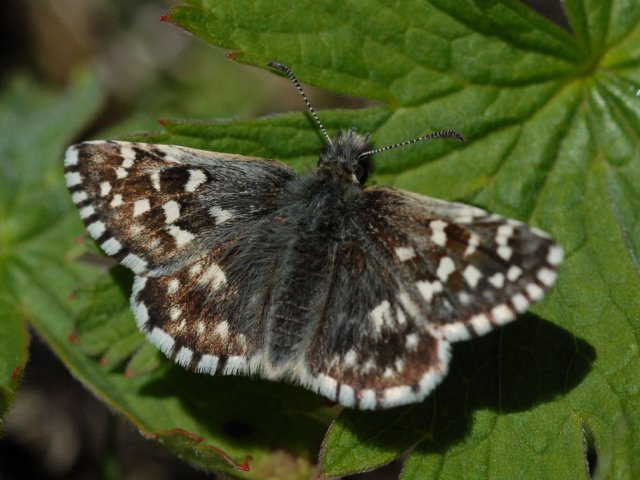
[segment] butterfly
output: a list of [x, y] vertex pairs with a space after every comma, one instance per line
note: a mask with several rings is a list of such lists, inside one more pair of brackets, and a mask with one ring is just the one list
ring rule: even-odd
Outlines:
[[450, 344], [483, 335], [521, 314], [554, 284], [563, 255], [562, 248], [540, 230], [469, 205], [448, 202], [389, 187], [364, 187], [376, 154], [392, 148], [440, 137], [464, 140], [457, 131], [444, 130], [375, 150], [368, 136], [350, 128], [331, 139], [291, 70], [278, 62], [269, 63], [292, 80], [327, 141], [315, 171], [303, 175], [273, 160], [166, 145], [93, 140], [69, 147], [65, 159], [65, 181], [88, 231], [105, 253], [136, 273], [130, 303], [139, 329], [166, 355], [184, 367], [207, 374], [254, 374], [266, 379], [295, 382], [349, 408], [384, 409], [424, 400], [446, 375], [450, 358]]

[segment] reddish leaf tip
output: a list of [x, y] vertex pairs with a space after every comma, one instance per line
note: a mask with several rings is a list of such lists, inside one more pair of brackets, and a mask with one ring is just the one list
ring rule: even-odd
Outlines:
[[242, 471], [250, 471], [250, 468], [249, 461], [253, 459], [252, 458], [251, 456], [246, 456], [242, 463], [240, 464], [236, 464], [236, 468], [237, 468]]
[[249, 463], [253, 458], [250, 456], [246, 456], [241, 464], [237, 462], [222, 450], [214, 446], [210, 445], [203, 445], [198, 447], [200, 449], [210, 451], [218, 455], [225, 461], [234, 468], [243, 471], [250, 471], [250, 467]]
[[161, 118], [162, 119], [158, 119], [158, 123], [162, 126], [166, 126], [168, 124], [168, 120]]
[[169, 21], [169, 15], [168, 13], [159, 17], [159, 21], [161, 22], [165, 22]]
[[123, 373], [124, 377], [129, 378], [135, 377], [136, 376], [136, 372], [135, 371], [130, 369], [126, 369]]
[[74, 344], [78, 343], [78, 338], [76, 333], [70, 333], [67, 338], [68, 342]]
[[17, 366], [12, 372], [10, 377], [12, 381], [16, 380], [22, 373], [23, 369], [23, 366]]

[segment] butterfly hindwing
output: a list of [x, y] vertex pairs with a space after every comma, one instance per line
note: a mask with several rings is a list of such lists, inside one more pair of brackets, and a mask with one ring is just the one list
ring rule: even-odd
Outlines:
[[343, 240], [333, 255], [332, 268], [324, 276], [330, 278], [323, 313], [316, 318], [317, 327], [307, 354], [307, 366], [316, 382], [315, 389], [346, 406], [362, 408], [386, 408], [417, 401], [427, 396], [446, 374], [449, 360], [449, 343], [481, 335], [513, 319], [534, 301], [539, 299], [555, 280], [557, 265], [562, 261], [562, 250], [543, 232], [472, 206], [442, 201], [389, 188], [369, 188], [364, 191], [365, 204], [344, 228], [352, 234], [352, 241]]
[[425, 397], [440, 381], [446, 373], [449, 359], [449, 344], [442, 334], [414, 316], [415, 305], [401, 283], [379, 255], [372, 255], [371, 240], [358, 235], [359, 240], [341, 247], [333, 262], [331, 272], [331, 287], [326, 292], [324, 313], [317, 318], [312, 342], [309, 346], [306, 357], [307, 367], [316, 381], [316, 390], [346, 406], [364, 409], [387, 408], [416, 401]]

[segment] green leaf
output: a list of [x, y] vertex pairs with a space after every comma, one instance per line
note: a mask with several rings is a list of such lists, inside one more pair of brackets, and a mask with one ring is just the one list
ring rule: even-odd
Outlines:
[[72, 268], [66, 257], [74, 235], [80, 233], [74, 213], [70, 211], [68, 196], [60, 180], [61, 173], [59, 160], [64, 145], [73, 139], [79, 128], [94, 114], [100, 102], [100, 95], [94, 81], [86, 76], [77, 78], [73, 92], [59, 96], [40, 89], [23, 77], [13, 78], [5, 88], [0, 98], [0, 415], [4, 414], [18, 385], [27, 357], [28, 335], [25, 321], [33, 319], [40, 311], [53, 320], [67, 319], [69, 314], [67, 296], [70, 289], [82, 276], [82, 269]]
[[[262, 66], [273, 58], [291, 66], [302, 81], [340, 92], [381, 100], [385, 107], [358, 111], [351, 123], [342, 123], [352, 115], [344, 112], [320, 112], [329, 129], [354, 126], [371, 131], [377, 144], [388, 144], [441, 128], [459, 128], [470, 140], [463, 149], [445, 142], [402, 149], [379, 156], [376, 181], [452, 200], [464, 200], [525, 221], [551, 232], [566, 249], [567, 258], [554, 291], [524, 319], [483, 339], [456, 346], [450, 376], [424, 404], [380, 413], [343, 412], [329, 430], [320, 457], [321, 474], [328, 476], [364, 471], [387, 463], [413, 445], [402, 478], [545, 478], [584, 478], [583, 428], [589, 428], [611, 479], [640, 476], [640, 298], [639, 263], [640, 159], [638, 152], [640, 129], [640, 4], [633, 0], [614, 2], [567, 0], [565, 4], [574, 36], [554, 26], [515, 1], [443, 0], [404, 2], [401, 8], [389, 1], [348, 3], [326, 0], [282, 5], [264, 1], [221, 2], [193, 0], [170, 11], [169, 20], [215, 44], [234, 51], [236, 60]], [[161, 141], [283, 158], [296, 165], [309, 161], [322, 142], [309, 119], [286, 118], [216, 125], [170, 122]]]
[[[225, 2], [194, 0], [171, 11], [169, 19], [215, 44], [232, 49], [238, 61], [263, 66], [273, 58], [288, 63], [302, 80], [332, 90], [379, 100], [385, 106], [355, 111], [319, 112], [331, 133], [352, 126], [371, 132], [378, 145], [388, 144], [441, 128], [459, 128], [470, 141], [463, 149], [450, 140], [409, 147], [378, 156], [375, 181], [447, 199], [471, 202], [544, 228], [555, 236], [568, 252], [557, 287], [548, 298], [516, 323], [477, 340], [456, 345], [448, 378], [423, 404], [382, 412], [343, 411], [326, 435], [320, 457], [321, 476], [341, 475], [380, 467], [410, 448], [402, 478], [584, 478], [584, 431], [589, 431], [601, 460], [598, 475], [608, 478], [640, 477], [640, 370], [639, 181], [640, 5], [634, 0], [611, 2], [565, 0], [574, 36], [543, 20], [516, 1], [478, 0], [383, 2], [302, 1], [285, 5], [265, 0]], [[104, 272], [85, 262], [86, 247], [72, 240], [84, 230], [62, 184], [61, 152], [101, 105], [101, 91], [86, 77], [59, 98], [18, 80], [0, 101], [0, 221], [0, 410], [10, 401], [26, 357], [25, 318], [84, 384], [147, 435], [156, 438], [177, 455], [203, 468], [238, 473], [247, 455], [253, 456], [249, 477], [308, 478], [317, 444], [332, 411], [321, 407], [322, 399], [299, 388], [252, 379], [208, 377], [188, 373], [141, 345], [127, 303], [130, 275], [115, 271], [93, 283]], [[224, 123], [165, 122], [166, 131], [140, 138], [215, 150], [279, 158], [300, 168], [313, 165], [323, 141], [312, 121], [301, 114], [267, 119]]]

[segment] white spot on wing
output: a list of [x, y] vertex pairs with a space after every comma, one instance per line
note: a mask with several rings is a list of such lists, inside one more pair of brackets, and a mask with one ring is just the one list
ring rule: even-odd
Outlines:
[[345, 354], [344, 359], [344, 366], [348, 368], [352, 368], [356, 365], [357, 355], [355, 349], [351, 349]]
[[340, 388], [339, 398], [338, 400], [340, 404], [346, 407], [350, 408], [355, 406], [355, 392], [353, 387], [343, 384]]
[[188, 171], [189, 175], [189, 179], [185, 186], [185, 192], [195, 192], [196, 189], [206, 181], [206, 177], [205, 173], [201, 170], [195, 169], [191, 169]]
[[196, 372], [202, 373], [215, 374], [219, 360], [217, 356], [206, 354], [203, 355], [195, 368]]
[[123, 199], [121, 194], [115, 194], [113, 197], [111, 203], [110, 201], [110, 206], [113, 207], [118, 207], [122, 205], [123, 203]]
[[167, 293], [169, 294], [173, 294], [179, 289], [180, 285], [179, 279], [173, 278], [169, 281], [167, 288]]
[[106, 181], [104, 181], [100, 183], [100, 195], [104, 197], [105, 196], [106, 196], [110, 193], [111, 189], [112, 188], [110, 183]]
[[162, 207], [164, 211], [165, 217], [165, 223], [170, 224], [174, 222], [179, 219], [180, 215], [180, 205], [175, 200], [171, 200], [165, 203], [164, 203]]
[[514, 230], [513, 226], [509, 224], [505, 224], [498, 227], [495, 240], [498, 245], [507, 245], [509, 239], [513, 236]]
[[563, 249], [559, 245], [555, 245], [551, 247], [547, 256], [547, 261], [552, 265], [557, 265], [562, 263], [564, 255]]
[[417, 349], [419, 338], [417, 334], [416, 333], [406, 334], [405, 344], [405, 348], [409, 351], [414, 351]]
[[521, 268], [516, 265], [512, 265], [507, 272], [507, 277], [509, 281], [513, 282], [519, 278], [523, 272]]
[[175, 342], [173, 338], [161, 329], [155, 326], [152, 331], [148, 335], [148, 339], [166, 355], [169, 356], [174, 346]]
[[467, 293], [468, 292], [462, 291], [458, 293], [458, 298], [460, 302], [464, 305], [468, 305], [471, 301], [471, 296]]
[[108, 240], [101, 244], [101, 248], [108, 254], [106, 255], [113, 255], [120, 251], [122, 247], [119, 241], [112, 237], [108, 239]]
[[544, 285], [549, 286], [553, 285], [555, 281], [557, 274], [556, 272], [550, 269], [546, 268], [541, 268], [537, 273], [537, 277]]
[[234, 213], [229, 210], [225, 210], [219, 207], [215, 206], [210, 208], [209, 213], [213, 216], [216, 221], [216, 225], [219, 225], [234, 217]]
[[94, 239], [98, 239], [106, 230], [106, 228], [103, 222], [99, 221], [98, 221], [89, 225], [87, 228], [90, 234]]
[[503, 274], [499, 272], [497, 272], [488, 279], [489, 283], [491, 283], [494, 287], [499, 289], [503, 287], [505, 278]]
[[211, 287], [214, 291], [216, 290], [226, 283], [226, 276], [223, 270], [216, 264], [212, 263], [200, 278], [199, 281], [201, 283], [210, 283]]
[[401, 262], [404, 262], [411, 259], [415, 257], [416, 255], [415, 251], [413, 247], [396, 247], [395, 249], [395, 253], [398, 258]]
[[360, 399], [359, 404], [359, 408], [365, 410], [371, 410], [376, 408], [377, 402], [376, 397], [375, 390], [371, 389], [364, 389], [359, 392]]
[[526, 292], [533, 301], [536, 301], [542, 298], [544, 294], [543, 290], [537, 285], [535, 284], [530, 284], [525, 288]]
[[228, 324], [226, 320], [221, 322], [217, 325], [216, 326], [214, 330], [214, 333], [218, 335], [224, 340], [227, 338], [228, 334]]
[[178, 352], [175, 358], [175, 362], [184, 367], [187, 367], [190, 363], [193, 357], [193, 351], [187, 347], [183, 346]]
[[415, 283], [416, 286], [423, 297], [427, 302], [431, 302], [434, 295], [443, 291], [443, 287], [442, 283], [436, 280], [437, 281], [430, 282], [425, 280], [423, 281], [419, 281]]
[[473, 288], [475, 288], [482, 277], [481, 273], [476, 267], [472, 265], [468, 265], [463, 272], [463, 275], [468, 284]]
[[336, 400], [337, 385], [337, 381], [333, 378], [323, 374], [319, 374], [316, 381], [316, 386], [319, 393], [332, 400]]
[[82, 180], [80, 174], [77, 172], [70, 172], [65, 174], [66, 184], [69, 188], [70, 187], [81, 184]]
[[135, 152], [130, 146], [125, 144], [121, 144], [121, 154], [123, 161], [121, 165], [124, 169], [128, 169], [132, 167], [134, 163], [135, 157]]
[[505, 260], [509, 260], [511, 258], [513, 251], [511, 247], [505, 245], [501, 245], [503, 246], [498, 247], [497, 252], [499, 256]]
[[88, 197], [85, 191], [77, 191], [72, 194], [72, 201], [76, 204], [82, 202], [88, 198]]
[[440, 360], [443, 362], [444, 366], [441, 370], [437, 370], [431, 369], [424, 374], [419, 382], [421, 392], [423, 397], [433, 390], [446, 374], [448, 358], [449, 354], [448, 349], [449, 343], [443, 341], [441, 346], [442, 350], [439, 349], [438, 355]]
[[246, 368], [246, 358], [239, 356], [230, 356], [227, 360], [224, 369], [223, 373], [227, 375], [232, 375], [245, 370]]
[[149, 319], [148, 311], [144, 303], [139, 303], [135, 305], [134, 312], [137, 326], [141, 330], [145, 329]]
[[160, 175], [159, 171], [155, 171], [150, 174], [150, 179], [152, 186], [156, 191], [160, 191]]
[[404, 362], [401, 357], [397, 357], [394, 362], [395, 367], [398, 372], [400, 373], [403, 371], [404, 367]]
[[65, 155], [64, 165], [67, 166], [73, 166], [78, 164], [79, 157], [78, 156], [78, 152], [74, 145], [71, 147], [67, 148]]
[[529, 301], [527, 300], [525, 296], [519, 293], [519, 294], [514, 295], [511, 300], [518, 313], [523, 313], [527, 309], [529, 305]]
[[396, 317], [398, 325], [404, 325], [406, 322], [406, 317], [402, 308], [398, 307], [396, 309]]
[[89, 206], [82, 208], [80, 211], [80, 217], [83, 219], [87, 218], [95, 213], [95, 210], [93, 206]]
[[172, 224], [168, 229], [169, 234], [174, 237], [177, 246], [180, 247], [192, 241], [196, 237], [192, 233], [186, 230], [180, 228]]
[[469, 322], [472, 326], [478, 335], [482, 335], [492, 330], [492, 326], [488, 318], [485, 314], [479, 314], [470, 318]]
[[478, 235], [472, 232], [471, 231], [468, 243], [466, 248], [464, 254], [465, 257], [470, 255], [474, 253], [476, 251], [477, 247], [479, 244], [480, 239]]
[[386, 300], [384, 300], [370, 312], [370, 317], [373, 323], [376, 332], [380, 332], [384, 323], [391, 324], [392, 320], [393, 320], [389, 302]]
[[491, 310], [491, 313], [495, 322], [500, 325], [502, 325], [506, 323], [514, 318], [514, 314], [510, 308], [506, 304], [502, 304], [495, 307]]
[[429, 223], [430, 230], [432, 230], [431, 239], [434, 243], [440, 246], [445, 246], [447, 241], [446, 232], [445, 234], [444, 230], [448, 224], [441, 220], [434, 220]]
[[452, 259], [447, 256], [445, 256], [440, 259], [439, 265], [437, 271], [437, 275], [440, 279], [440, 280], [444, 282], [448, 279], [449, 275], [455, 271], [455, 265]]
[[128, 171], [125, 169], [121, 167], [118, 167], [116, 170], [116, 175], [118, 179], [122, 179], [126, 177], [128, 175]]
[[458, 322], [458, 323], [445, 324], [442, 328], [443, 333], [446, 339], [450, 342], [454, 342], [471, 339], [471, 333], [468, 329], [464, 323]]
[[390, 408], [396, 406], [403, 405], [415, 401], [415, 394], [410, 386], [398, 386], [385, 389], [383, 397], [381, 401], [381, 405], [386, 408]]
[[141, 215], [150, 210], [150, 204], [149, 200], [145, 198], [146, 199], [141, 199], [134, 202], [134, 206], [133, 215], [135, 217]]
[[129, 268], [135, 272], [133, 273], [139, 274], [145, 271], [147, 267], [147, 262], [138, 256], [131, 253], [122, 259], [121, 263], [125, 266]]

